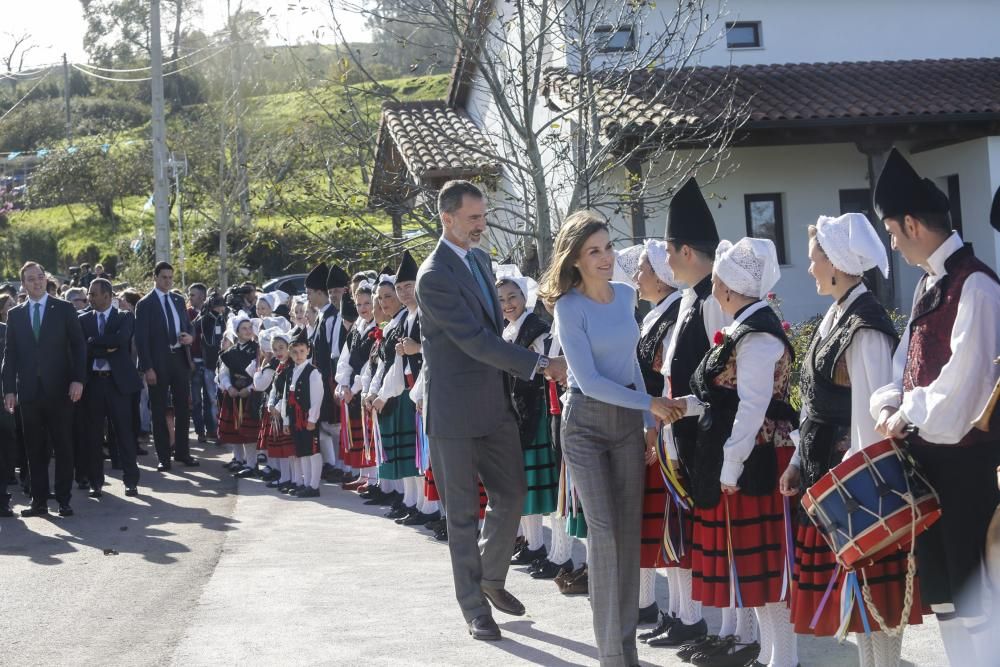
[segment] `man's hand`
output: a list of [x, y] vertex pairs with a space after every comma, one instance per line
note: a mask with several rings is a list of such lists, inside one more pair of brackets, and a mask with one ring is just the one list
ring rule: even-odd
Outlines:
[[181, 332], [178, 337], [178, 341], [183, 345], [191, 345], [193, 342], [193, 337], [189, 334], [185, 332]]
[[402, 354], [409, 355], [417, 354], [421, 352], [421, 346], [419, 342], [409, 337], [405, 337], [397, 345], [397, 352], [402, 351]]
[[888, 420], [899, 410], [897, 408], [886, 406], [881, 409], [875, 425], [876, 432], [885, 437], [891, 437], [887, 427]]
[[550, 357], [548, 366], [543, 373], [548, 380], [562, 383], [566, 383], [568, 367], [564, 356], [557, 357]]
[[380, 414], [382, 410], [385, 406], [386, 402], [383, 398], [376, 398], [372, 404], [372, 408]]
[[423, 410], [423, 399], [419, 399], [419, 400], [415, 402], [415, 406], [416, 412], [422, 414]]
[[306, 422], [306, 430], [309, 431], [314, 431], [316, 428], [316, 423], [311, 421]]
[[252, 390], [248, 387], [239, 391], [239, 396], [242, 398], [246, 398], [250, 396], [251, 391]]
[[150, 368], [145, 371], [144, 374], [145, 380], [147, 385], [152, 386], [157, 385], [157, 377], [156, 373], [154, 369]]
[[653, 428], [645, 430], [645, 443], [646, 447], [645, 454], [645, 461], [646, 465], [651, 465], [657, 461], [657, 453], [656, 449], [657, 445], [659, 428]]
[[672, 423], [684, 417], [686, 413], [686, 403], [682, 400], [677, 400], [664, 397], [653, 397], [650, 410], [657, 418], [668, 424]]
[[69, 388], [69, 397], [71, 402], [75, 402], [79, 401], [82, 395], [83, 388], [83, 384], [79, 382], [71, 382]]
[[4, 400], [6, 412], [13, 414], [17, 404], [16, 395], [12, 393], [7, 393], [9, 394], [5, 394]]
[[787, 496], [795, 496], [799, 492], [801, 485], [801, 475], [798, 467], [790, 463], [779, 480], [779, 490], [782, 495]]

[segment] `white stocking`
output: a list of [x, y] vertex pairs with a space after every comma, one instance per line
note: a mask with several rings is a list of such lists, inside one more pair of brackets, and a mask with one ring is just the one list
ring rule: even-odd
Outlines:
[[722, 610], [722, 617], [721, 626], [719, 632], [719, 637], [724, 637], [734, 635], [736, 630], [736, 611], [734, 607], [728, 607], [723, 609]]
[[432, 501], [425, 498], [424, 501], [424, 509], [421, 511], [426, 514], [433, 514], [440, 511], [440, 505], [439, 501]]
[[240, 462], [245, 462], [244, 452], [242, 445], [236, 444], [231, 445], [233, 453], [233, 460]]
[[644, 609], [656, 603], [655, 593], [656, 577], [656, 568], [640, 568], [639, 589], [639, 608]]
[[736, 609], [736, 628], [735, 633], [740, 639], [740, 643], [753, 643], [757, 638], [755, 616], [756, 616], [753, 608]]
[[290, 459], [286, 457], [282, 457], [277, 459], [278, 466], [280, 471], [279, 483], [283, 483], [289, 481], [291, 478], [291, 466]]
[[536, 550], [544, 546], [544, 535], [541, 515], [522, 516], [520, 526], [526, 539], [529, 550]]
[[668, 613], [673, 617], [678, 617], [680, 613], [681, 585], [679, 575], [679, 568], [671, 567], [666, 569], [668, 585]]
[[252, 443], [245, 443], [243, 447], [244, 458], [248, 467], [253, 468], [257, 468], [257, 452], [256, 445]]
[[419, 497], [417, 480], [420, 478], [416, 477], [407, 477], [403, 479], [404, 491], [404, 495], [403, 502], [406, 507], [416, 507]]
[[304, 484], [302, 470], [302, 466], [300, 457], [294, 456], [290, 458], [291, 480], [293, 484], [298, 485]]
[[313, 454], [306, 459], [303, 463], [308, 463], [309, 467], [309, 478], [307, 484], [310, 487], [314, 489], [319, 489], [323, 463], [321, 454]]
[[318, 436], [323, 462], [331, 466], [336, 466], [337, 462], [337, 452], [334, 439], [330, 429], [331, 425], [327, 423], [319, 423]]
[[[691, 569], [678, 569], [679, 591], [680, 619], [685, 625], [689, 625], [699, 622], [702, 618], [702, 603], [698, 601], [693, 600], [692, 590], [693, 586], [693, 574]], [[735, 630], [735, 617], [731, 621], [732, 625], [729, 634], [733, 634]], [[725, 611], [723, 617], [725, 620]]]
[[760, 664], [768, 665], [771, 660], [773, 645], [773, 628], [771, 619], [765, 607], [756, 607], [755, 611], [757, 615], [758, 625], [760, 640], [760, 651], [757, 660]]
[[550, 515], [550, 523], [552, 546], [548, 557], [551, 562], [560, 565], [564, 563], [572, 558], [572, 541], [566, 529], [566, 519], [554, 513]]
[[798, 663], [797, 640], [790, 618], [788, 606], [783, 602], [765, 604], [764, 610], [768, 614], [772, 627], [772, 652], [769, 667], [796, 667]]
[[893, 637], [882, 631], [872, 633], [870, 637], [872, 645], [873, 667], [899, 667], [901, 656], [901, 652], [903, 637], [902, 633], [895, 637]]

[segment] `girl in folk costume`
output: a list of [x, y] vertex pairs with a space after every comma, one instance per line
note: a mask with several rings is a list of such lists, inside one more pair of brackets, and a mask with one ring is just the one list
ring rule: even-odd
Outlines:
[[291, 464], [290, 457], [294, 456], [294, 446], [290, 436], [284, 433], [282, 416], [270, 399], [274, 395], [273, 388], [278, 378], [291, 367], [288, 350], [291, 337], [285, 328], [274, 327], [263, 330], [259, 335], [260, 344], [264, 357], [260, 368], [254, 373], [253, 382], [255, 390], [264, 394], [267, 398], [264, 412], [262, 416], [258, 448], [265, 451], [270, 465], [279, 473], [276, 478], [268, 480], [267, 488], [286, 488], [291, 482]]
[[[294, 445], [295, 463], [302, 476], [302, 484], [288, 493], [300, 498], [318, 497], [323, 463], [319, 448], [317, 423], [320, 417], [324, 388], [321, 374], [309, 361], [310, 346], [308, 334], [304, 329], [297, 329], [292, 332], [290, 355], [293, 367], [282, 375], [286, 380], [277, 381], [275, 389], [282, 392], [276, 403], [284, 403], [284, 430], [292, 439]], [[293, 468], [293, 480], [297, 477]]]
[[[559, 476], [549, 433], [549, 412], [545, 377], [537, 376], [532, 381], [526, 381], [511, 377], [509, 381], [512, 403], [517, 419], [527, 487], [520, 529], [526, 540], [510, 561], [516, 565], [530, 565], [547, 559], [542, 522], [542, 515], [556, 511]], [[498, 280], [496, 284], [499, 303], [507, 324], [502, 333], [504, 340], [529, 348], [540, 354], [546, 354], [550, 336], [550, 326], [533, 312], [537, 296], [537, 284], [529, 278], [521, 277], [516, 267], [507, 270], [502, 265], [497, 272]]]
[[[866, 216], [853, 212], [838, 218], [820, 217], [816, 225], [809, 227], [809, 272], [816, 280], [817, 292], [835, 300], [816, 329], [801, 371], [802, 420], [797, 451], [781, 478], [781, 492], [790, 497], [811, 486], [844, 459], [881, 440], [867, 406], [874, 391], [892, 380], [892, 353], [898, 341], [889, 314], [862, 282], [862, 273], [876, 267], [888, 278], [888, 259], [882, 243]], [[849, 629], [856, 631], [862, 667], [895, 667], [900, 661], [902, 632], [893, 638], [880, 629], [870, 610], [859, 609], [865, 600], [855, 600], [853, 609], [841, 609], [841, 589], [848, 573], [838, 568], [834, 554], [821, 534], [802, 511], [795, 541], [795, 563], [791, 601], [792, 617], [796, 633], [830, 636]], [[906, 551], [899, 551], [876, 564], [863, 568], [863, 576], [870, 583], [875, 612], [888, 623], [900, 622], [905, 594]], [[917, 591], [906, 623], [921, 623], [921, 605]], [[871, 634], [865, 634], [862, 613], [870, 620]]]
[[760, 645], [749, 641], [751, 630], [744, 630], [735, 637], [721, 640], [707, 659], [695, 661], [700, 665], [744, 664], [755, 659], [772, 667], [793, 667], [798, 663], [796, 642], [785, 599], [788, 548], [785, 523], [788, 519], [778, 485], [779, 472], [784, 470], [795, 451], [791, 435], [798, 417], [787, 401], [794, 353], [779, 318], [763, 299], [780, 277], [775, 245], [768, 239], [744, 238], [734, 245], [724, 240], [718, 246], [712, 279], [713, 295], [734, 322], [716, 334], [713, 346], [699, 364], [690, 383], [694, 394], [674, 400], [686, 415], [700, 415], [697, 447], [689, 464], [689, 491], [695, 506], [692, 545], [693, 597], [708, 606], [754, 609], [760, 629]]
[[[668, 567], [668, 582], [677, 571], [677, 566], [690, 567], [690, 545], [681, 541], [690, 537], [690, 527], [681, 525], [689, 516], [668, 492], [655, 448], [661, 443], [653, 443], [653, 447], [647, 447], [640, 566], [640, 623], [656, 623], [659, 610], [655, 597], [656, 568]], [[681, 295], [668, 262], [667, 242], [647, 239], [643, 246], [636, 246], [640, 251], [638, 266], [633, 275], [633, 282], [637, 284], [639, 297], [653, 306], [641, 323], [637, 355], [646, 390], [650, 395], [663, 396], [665, 381], [662, 373], [670, 336], [678, 317]], [[658, 625], [652, 632], [642, 634], [639, 638], [649, 640], [666, 632], [679, 615], [678, 584], [674, 581], [670, 589], [670, 613], [664, 613]], [[675, 480], [678, 465], [674, 464], [669, 469]], [[664, 526], [668, 516], [671, 526]]]
[[235, 343], [220, 355], [217, 381], [222, 395], [219, 420], [219, 444], [234, 444], [234, 463], [230, 467], [236, 477], [257, 476], [257, 441], [259, 436], [262, 395], [253, 389], [253, 373], [259, 353], [258, 343], [254, 340], [259, 321], [252, 319], [242, 311], [229, 319], [227, 336]]
[[335, 378], [337, 383], [335, 397], [341, 410], [341, 457], [350, 468], [355, 479], [342, 485], [345, 490], [354, 490], [376, 477], [374, 449], [366, 440], [369, 430], [363, 422], [361, 402], [361, 373], [371, 354], [371, 350], [376, 341], [373, 333], [377, 326], [373, 314], [373, 285], [364, 279], [354, 292], [353, 300], [345, 299], [343, 311], [345, 319], [353, 320], [354, 324], [339, 355]]
[[419, 314], [416, 301], [415, 286], [418, 268], [409, 251], [405, 251], [396, 276], [396, 294], [405, 310], [385, 329], [376, 378], [379, 388], [372, 407], [379, 413], [379, 424], [385, 461], [380, 468], [380, 476], [403, 481], [404, 491], [402, 506], [390, 511], [386, 516], [404, 525], [423, 525], [439, 517], [430, 515], [438, 513], [437, 501], [427, 501], [424, 496], [422, 481], [416, 465], [417, 443], [415, 406], [409, 395], [422, 366]]

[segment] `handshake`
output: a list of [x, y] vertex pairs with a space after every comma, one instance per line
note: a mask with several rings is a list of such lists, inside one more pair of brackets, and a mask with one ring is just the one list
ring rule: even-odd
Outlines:
[[684, 417], [687, 411], [687, 403], [683, 398], [675, 399], [664, 397], [653, 397], [650, 410], [656, 418], [664, 423], [669, 424], [674, 422]]

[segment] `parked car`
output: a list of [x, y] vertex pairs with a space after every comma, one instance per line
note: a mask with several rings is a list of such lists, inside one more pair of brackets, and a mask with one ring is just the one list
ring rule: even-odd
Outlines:
[[276, 290], [280, 290], [292, 296], [294, 296], [305, 293], [305, 287], [304, 282], [307, 274], [301, 273], [299, 274], [291, 274], [274, 278], [264, 283], [262, 290], [265, 292], [271, 292]]

